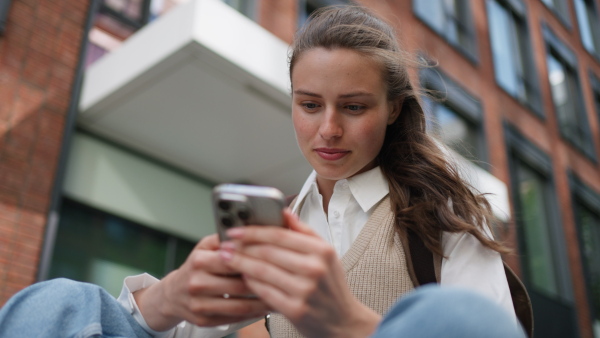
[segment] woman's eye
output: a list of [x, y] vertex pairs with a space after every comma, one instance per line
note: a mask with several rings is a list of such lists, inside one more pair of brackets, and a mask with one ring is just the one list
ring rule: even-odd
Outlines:
[[307, 103], [302, 103], [302, 106], [309, 110], [314, 110], [318, 108], [319, 106], [319, 105], [315, 103], [310, 103], [311, 102]]
[[346, 108], [347, 109], [353, 112], [358, 112], [362, 111], [365, 107], [360, 105], [347, 105]]

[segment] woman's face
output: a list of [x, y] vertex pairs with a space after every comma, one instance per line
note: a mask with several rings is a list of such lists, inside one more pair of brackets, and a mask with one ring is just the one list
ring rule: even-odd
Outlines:
[[303, 53], [294, 66], [292, 74], [292, 116], [298, 144], [305, 157], [316, 171], [318, 181], [328, 180], [335, 181], [347, 178], [373, 168], [375, 164], [375, 160], [383, 144], [387, 125], [392, 124], [399, 112], [399, 107], [390, 103], [387, 99], [387, 87], [383, 80], [381, 65], [373, 59], [348, 49], [334, 49], [314, 48]]

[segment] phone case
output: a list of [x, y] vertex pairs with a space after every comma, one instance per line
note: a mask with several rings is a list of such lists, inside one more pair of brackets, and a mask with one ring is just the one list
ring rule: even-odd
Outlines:
[[257, 186], [237, 184], [222, 184], [217, 186], [213, 190], [213, 207], [215, 218], [217, 231], [221, 241], [229, 240], [225, 233], [230, 228], [248, 225], [267, 225], [284, 226], [282, 210], [285, 206], [285, 197], [283, 193], [277, 189], [272, 187]]

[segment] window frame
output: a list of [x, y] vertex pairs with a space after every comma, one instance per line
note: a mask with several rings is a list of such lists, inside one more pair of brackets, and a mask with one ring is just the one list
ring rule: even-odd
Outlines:
[[[528, 25], [527, 14], [527, 10], [522, 0], [486, 0], [486, 13], [488, 21], [488, 30], [492, 59], [494, 66], [494, 76], [497, 86], [520, 104], [524, 106], [540, 119], [545, 120], [545, 115], [542, 106], [542, 95], [539, 89], [539, 81], [531, 43], [531, 34]], [[522, 85], [526, 88], [525, 98], [513, 94], [500, 83], [495, 64], [496, 64], [493, 41], [490, 16], [490, 9], [492, 1], [496, 3], [507, 11], [512, 19], [517, 30], [517, 36], [522, 37], [516, 43], [520, 51], [526, 55], [516, 55], [522, 61], [523, 74], [521, 77]]]
[[592, 91], [592, 97], [596, 114], [597, 123], [600, 124], [600, 77], [596, 76], [594, 72], [590, 70], [589, 73], [590, 86]]
[[[541, 176], [545, 181], [549, 198], [546, 199], [548, 210], [548, 216], [551, 223], [550, 228], [552, 239], [551, 245], [558, 250], [554, 257], [557, 268], [558, 284], [562, 300], [573, 301], [574, 297], [570, 279], [570, 274], [567, 256], [566, 243], [561, 239], [565, 238], [562, 228], [560, 211], [558, 207], [552, 163], [550, 156], [549, 156], [522, 135], [516, 128], [505, 122], [504, 130], [507, 147], [511, 180], [512, 200], [516, 215], [520, 204], [518, 193], [517, 180], [517, 162], [521, 162]], [[519, 236], [519, 241], [520, 253], [527, 252], [525, 239], [521, 229]], [[524, 257], [520, 260], [525, 267], [528, 264]], [[528, 279], [528, 269], [523, 269], [524, 276]], [[523, 225], [518, 225], [519, 229]], [[519, 224], [519, 220], [515, 220]]]
[[478, 52], [478, 47], [477, 34], [475, 29], [473, 16], [470, 3], [462, 0], [457, 0], [462, 4], [466, 4], [463, 8], [467, 13], [466, 22], [462, 22], [456, 17], [449, 17], [445, 10], [445, 6], [442, 5], [444, 12], [445, 18], [453, 22], [457, 25], [457, 31], [459, 31], [462, 26], [464, 32], [470, 39], [472, 45], [470, 48], [463, 45], [456, 41], [451, 40], [446, 32], [439, 29], [432, 24], [427, 17], [422, 15], [417, 9], [417, 2], [421, 0], [412, 0], [413, 15], [417, 18], [438, 35], [442, 37], [446, 42], [462, 54], [473, 64], [478, 64], [479, 59]]
[[552, 5], [547, 4], [545, 0], [540, 0], [544, 6], [550, 10], [554, 16], [556, 16], [559, 20], [566, 28], [570, 30], [572, 28], [571, 23], [569, 12], [570, 12], [568, 2], [567, 0], [556, 0], [561, 2], [559, 6], [563, 8], [557, 8], [554, 4], [555, 0], [554, 0], [550, 0], [552, 3]]
[[348, 4], [350, 0], [298, 0], [298, 15], [297, 17], [298, 27], [302, 27], [307, 20], [310, 14], [306, 10], [306, 6], [310, 4], [316, 8], [320, 8], [320, 7], [340, 5]]
[[256, 20], [258, 16], [258, 1], [260, 0], [248, 0], [252, 2], [246, 3], [243, 7], [245, 8], [240, 8], [229, 2], [232, 0], [221, 0], [221, 1], [245, 16], [252, 20]]
[[139, 21], [134, 20], [130, 18], [115, 10], [109, 6], [104, 3], [104, 1], [100, 1], [98, 12], [97, 13], [107, 15], [119, 21], [124, 24], [131, 26], [134, 30], [138, 30], [147, 24], [150, 20], [150, 16], [151, 0], [142, 0], [142, 8], [141, 17]]
[[[560, 134], [569, 144], [593, 162], [597, 164], [596, 150], [593, 141], [593, 136], [589, 127], [589, 119], [583, 98], [582, 90], [582, 86], [578, 71], [578, 63], [576, 55], [561, 41], [545, 23], [542, 23], [542, 30], [545, 43], [546, 52], [546, 58], [551, 55], [558, 61], [562, 63], [565, 70], [573, 76], [574, 85], [573, 92], [574, 97], [572, 97], [574, 104], [576, 116], [577, 129], [583, 133], [585, 138], [582, 146], [572, 139], [572, 136], [567, 134], [559, 115], [553, 99], [552, 100], [555, 117], [557, 118]], [[548, 64], [547, 63], [546, 68], [549, 73]], [[548, 78], [548, 83], [551, 89], [551, 85]], [[550, 94], [553, 97], [552, 91]], [[585, 147], [586, 144], [590, 146]]]
[[[593, 0], [574, 0], [575, 16], [577, 20], [577, 27], [579, 31], [579, 36], [581, 44], [586, 52], [593, 56], [597, 61], [600, 61], [600, 14], [597, 2]], [[591, 16], [596, 18], [595, 22], [588, 25], [587, 29], [591, 35], [593, 44], [594, 44], [595, 51], [590, 51], [585, 44], [583, 40], [582, 31], [582, 24], [580, 20], [579, 21], [578, 1], [583, 1], [586, 8], [586, 12], [585, 14], [588, 18], [588, 22], [589, 24], [588, 4], [585, 2], [590, 1], [594, 12]], [[594, 28], [599, 32], [594, 35]], [[589, 27], [594, 26], [596, 27]]]
[[[587, 266], [583, 261], [584, 253], [581, 224], [577, 213], [579, 207], [578, 204], [590, 210], [600, 219], [600, 193], [594, 191], [581, 180], [573, 171], [569, 171], [568, 174], [569, 185], [571, 193], [572, 209], [576, 228], [579, 250], [584, 276], [585, 291], [587, 296], [587, 300], [592, 300], [591, 281], [590, 273]], [[588, 301], [589, 312], [593, 331], [593, 327], [596, 316], [600, 316], [600, 308], [595, 310], [593, 302]]]
[[[111, 226], [106, 222], [112, 220], [116, 220], [125, 228], [129, 231], [136, 233], [136, 236], [150, 236], [156, 239], [160, 239], [164, 246], [164, 261], [156, 263], [158, 266], [162, 262], [161, 271], [155, 271], [157, 279], [165, 276], [170, 272], [178, 268], [185, 260], [190, 253], [186, 248], [187, 245], [192, 251], [194, 246], [197, 242], [179, 235], [173, 232], [167, 232], [156, 229], [143, 224], [136, 220], [119, 215], [68, 196], [63, 196], [63, 201], [60, 210], [59, 220], [57, 227], [65, 226], [63, 222], [65, 221], [64, 212], [82, 212], [93, 222], [81, 225], [87, 227], [87, 231], [94, 228], [98, 229], [98, 220], [103, 221], [99, 228], [106, 228]], [[55, 245], [50, 255], [50, 266], [48, 270], [48, 276], [52, 278], [65, 277], [75, 279], [74, 274], [68, 275], [57, 273], [54, 269], [61, 264], [65, 264], [60, 259], [60, 253]], [[94, 250], [107, 244], [105, 242], [92, 242], [83, 245], [88, 256], [85, 258], [101, 258], [102, 256], [92, 255], [98, 253]], [[85, 277], [77, 280], [84, 282], [96, 283], [96, 281], [88, 279], [90, 276], [85, 273]], [[185, 253], [185, 258], [180, 254]], [[136, 266], [131, 266], [134, 268], [140, 268]], [[71, 241], [67, 238], [66, 242]], [[135, 253], [132, 252], [131, 258]], [[118, 261], [117, 264], [123, 263]]]
[[0, 36], [3, 36], [5, 32], [6, 28], [6, 24], [8, 20], [8, 15], [10, 10], [11, 4], [11, 0], [3, 0], [5, 1], [0, 1]]
[[[561, 220], [561, 212], [558, 207], [559, 203], [556, 193], [556, 183], [554, 179], [552, 162], [549, 156], [521, 134], [516, 128], [505, 121], [504, 126], [504, 131], [510, 177], [511, 201], [515, 215], [519, 215], [521, 203], [519, 194], [517, 165], [523, 164], [536, 173], [542, 178], [547, 192], [545, 200], [547, 209], [551, 241], [550, 245], [554, 248], [553, 255], [557, 279], [558, 295], [549, 295], [533, 286], [530, 281], [530, 273], [527, 258], [527, 243], [524, 232], [522, 220], [515, 216], [514, 220], [517, 230], [517, 238], [523, 281], [527, 288], [534, 306], [534, 316], [536, 321], [558, 316], [553, 311], [557, 310], [567, 312], [569, 318], [562, 316], [561, 320], [535, 331], [544, 335], [544, 333], [552, 332], [556, 329], [564, 332], [568, 332], [567, 336], [578, 333], [577, 313], [568, 257], [567, 245], [565, 241], [564, 231]], [[541, 309], [547, 305], [552, 305], [550, 312]]]
[[476, 126], [477, 132], [477, 150], [481, 156], [473, 163], [488, 171], [490, 170], [489, 157], [484, 125], [484, 118], [483, 109], [479, 100], [474, 96], [466, 91], [456, 82], [439, 69], [425, 68], [419, 72], [420, 83], [422, 87], [439, 93], [444, 96], [442, 102], [435, 102], [435, 104], [444, 105], [455, 111], [458, 115], [469, 123]]

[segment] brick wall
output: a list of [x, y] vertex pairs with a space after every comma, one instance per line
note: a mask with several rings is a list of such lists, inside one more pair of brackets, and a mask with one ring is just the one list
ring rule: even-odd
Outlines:
[[4, 35], [0, 37], [0, 307], [13, 294], [35, 281], [43, 240], [44, 230], [61, 144], [66, 115], [71, 98], [71, 88], [74, 80], [89, 2], [85, 0], [12, 0]]
[[298, 5], [297, 1], [265, 0], [258, 1], [258, 13], [257, 22], [263, 27], [287, 43], [291, 43], [297, 27]]

